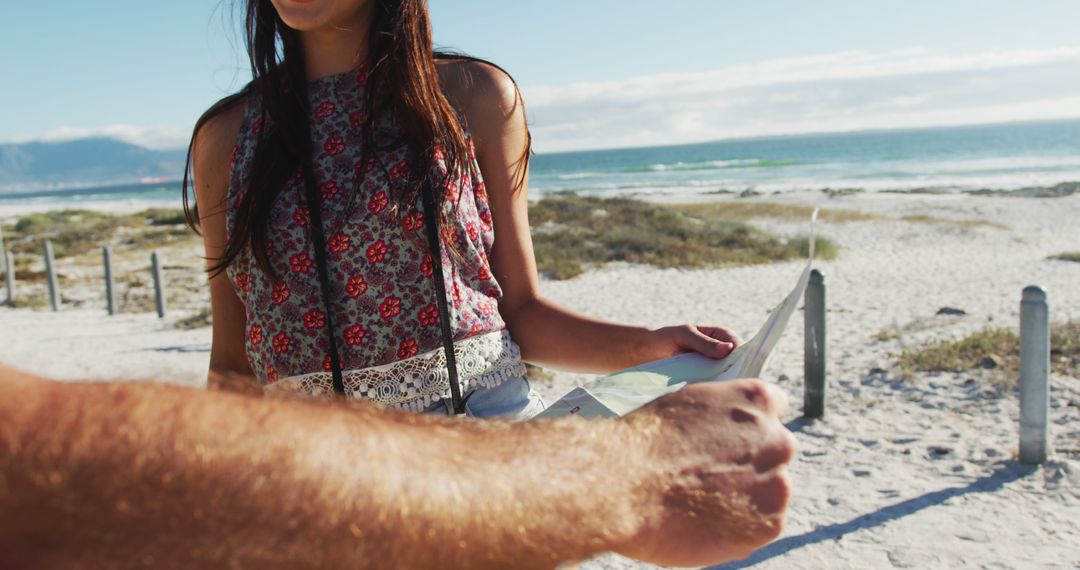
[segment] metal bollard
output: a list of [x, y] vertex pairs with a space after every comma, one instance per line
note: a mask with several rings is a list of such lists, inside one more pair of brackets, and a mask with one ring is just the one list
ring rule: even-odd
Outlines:
[[52, 245], [50, 241], [46, 241], [44, 248], [45, 265], [48, 284], [50, 302], [52, 307], [53, 311], [60, 311], [60, 295], [58, 283], [54, 265], [55, 265], [53, 249]]
[[1048, 427], [1050, 346], [1049, 313], [1046, 292], [1039, 286], [1028, 286], [1023, 290], [1020, 319], [1020, 462], [1031, 465], [1044, 463], [1047, 459], [1048, 439]]
[[[3, 259], [0, 259], [0, 269], [6, 274], [13, 268], [13, 264], [8, 263], [6, 255], [2, 255]], [[3, 235], [2, 226], [0, 226], [0, 255], [7, 251], [5, 248]]]
[[6, 252], [4, 256], [7, 270], [5, 274], [6, 296], [6, 304], [10, 306], [14, 304], [15, 300], [15, 270], [14, 257], [12, 252]]
[[824, 415], [826, 390], [826, 308], [824, 275], [815, 268], [811, 273], [805, 294], [804, 333], [804, 417], [819, 418]]
[[115, 286], [111, 263], [111, 249], [107, 246], [103, 246], [103, 257], [105, 288], [105, 292], [108, 314], [111, 316], [116, 314], [116, 307]]
[[151, 260], [152, 264], [152, 270], [154, 286], [156, 307], [159, 318], [164, 318], [166, 309], [165, 288], [162, 273], [162, 269], [158, 253], [153, 251]]

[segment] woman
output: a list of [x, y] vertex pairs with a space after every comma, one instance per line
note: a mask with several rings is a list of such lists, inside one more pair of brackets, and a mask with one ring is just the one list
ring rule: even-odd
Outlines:
[[466, 412], [473, 416], [525, 418], [543, 409], [524, 377], [522, 359], [549, 367], [604, 373], [691, 350], [719, 359], [739, 341], [725, 329], [684, 325], [651, 330], [602, 322], [571, 312], [541, 297], [527, 219], [527, 187], [530, 140], [520, 95], [513, 80], [500, 67], [472, 58], [433, 53], [425, 0], [247, 0], [247, 43], [254, 79], [244, 90], [215, 104], [197, 123], [190, 148], [197, 208], [188, 219], [202, 231], [209, 265], [213, 321], [211, 384], [222, 378], [252, 376], [266, 389], [324, 393], [332, 391], [406, 409]]

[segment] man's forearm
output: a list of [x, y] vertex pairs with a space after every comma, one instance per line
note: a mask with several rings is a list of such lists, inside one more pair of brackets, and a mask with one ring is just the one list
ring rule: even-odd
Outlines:
[[644, 471], [626, 441], [633, 435], [618, 422], [590, 425], [574, 422], [538, 426], [477, 423], [316, 403], [253, 399], [238, 395], [135, 384], [59, 384], [37, 379], [0, 380], [0, 565], [58, 567], [83, 563], [191, 567], [200, 563], [293, 567], [545, 567], [615, 547], [634, 533], [645, 510], [630, 498]]

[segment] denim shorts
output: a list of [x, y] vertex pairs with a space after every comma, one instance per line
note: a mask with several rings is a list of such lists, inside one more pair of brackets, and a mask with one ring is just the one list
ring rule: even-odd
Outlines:
[[[527, 420], [543, 411], [546, 406], [538, 394], [532, 390], [527, 379], [523, 377], [507, 380], [492, 388], [477, 387], [464, 394], [466, 416], [483, 419], [504, 419], [514, 421], [522, 421]], [[433, 413], [450, 414], [452, 404], [449, 398], [428, 406], [424, 413]]]

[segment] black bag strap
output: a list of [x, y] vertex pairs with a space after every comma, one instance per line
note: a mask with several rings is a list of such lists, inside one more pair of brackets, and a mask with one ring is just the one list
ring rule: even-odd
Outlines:
[[325, 315], [325, 330], [328, 336], [333, 388], [335, 392], [341, 395], [345, 395], [340, 359], [336, 338], [331, 299], [326, 249], [326, 243], [322, 220], [322, 207], [321, 202], [315, 191], [314, 170], [310, 162], [306, 161], [302, 165], [305, 182], [305, 200], [308, 208], [311, 221], [310, 226]]
[[[434, 201], [430, 180], [423, 184], [422, 197], [429, 249], [432, 256], [433, 271], [437, 297], [436, 301], [439, 312], [441, 332], [451, 393], [452, 409], [455, 415], [465, 413], [458, 377], [445, 283], [442, 268], [442, 253]], [[311, 163], [305, 163], [302, 168], [305, 179], [305, 197], [311, 219], [312, 238], [325, 313], [326, 329], [329, 345], [333, 390], [344, 396], [345, 392], [333, 317], [325, 238], [322, 221], [321, 203], [315, 191], [314, 172]]]
[[423, 184], [422, 197], [424, 212], [424, 221], [430, 253], [432, 257], [432, 265], [437, 297], [437, 305], [439, 312], [440, 324], [451, 394], [453, 413], [457, 415], [465, 413], [458, 377], [446, 290], [443, 273], [441, 241], [439, 237], [438, 224], [433, 193], [429, 179]]

